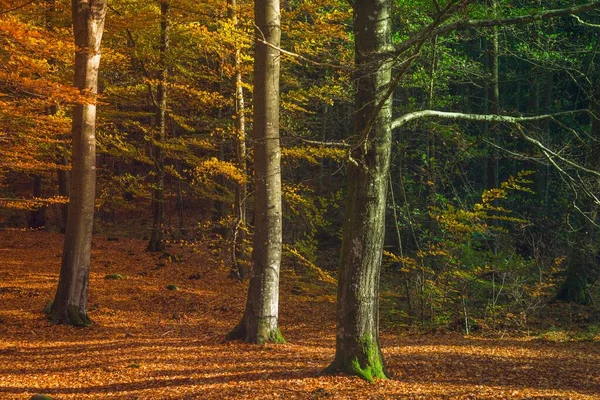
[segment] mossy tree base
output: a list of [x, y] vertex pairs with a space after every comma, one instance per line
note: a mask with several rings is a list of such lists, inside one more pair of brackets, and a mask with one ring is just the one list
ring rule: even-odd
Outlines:
[[35, 394], [29, 399], [32, 400], [54, 400], [54, 398], [48, 395], [42, 394]]
[[372, 382], [376, 379], [387, 379], [387, 373], [379, 347], [376, 343], [366, 340], [361, 340], [345, 348], [338, 348], [335, 359], [323, 372], [326, 374], [335, 374], [340, 373], [352, 376], [356, 376], [367, 381]]
[[70, 306], [65, 309], [58, 309], [51, 305], [49, 312], [47, 312], [48, 317], [51, 323], [54, 324], [61, 325], [59, 324], [81, 327], [89, 326], [93, 323], [87, 314], [88, 313], [80, 312], [77, 306]]
[[273, 343], [282, 344], [286, 343], [285, 339], [279, 329], [280, 328], [270, 328], [265, 324], [259, 323], [257, 329], [249, 328], [243, 319], [231, 332], [226, 335], [226, 340], [232, 341], [233, 340], [241, 340], [248, 343], [262, 344], [269, 343]]

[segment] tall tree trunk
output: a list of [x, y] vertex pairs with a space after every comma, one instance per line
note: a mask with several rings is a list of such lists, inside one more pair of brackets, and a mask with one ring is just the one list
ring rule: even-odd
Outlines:
[[[58, 192], [59, 196], [63, 197], [68, 199], [70, 191], [70, 172], [68, 169], [59, 167], [57, 170]], [[54, 31], [55, 27], [56, 5], [56, 0], [45, 0], [46, 5], [45, 18], [46, 29], [49, 31]], [[68, 204], [60, 204], [60, 214], [59, 228], [62, 234], [66, 229], [68, 210]], [[57, 164], [61, 166], [68, 166], [68, 160], [66, 154], [66, 149], [61, 145], [59, 145], [56, 153]], [[55, 104], [47, 108], [48, 115], [56, 115], [59, 110], [59, 106]], [[65, 142], [65, 147], [68, 140], [68, 134], [61, 134], [59, 137], [60, 140]], [[48, 63], [54, 65], [57, 61], [52, 57]]]
[[72, 14], [76, 49], [75, 64], [75, 86], [83, 93], [91, 97], [87, 103], [74, 106], [72, 127], [73, 145], [71, 194], [68, 210], [68, 221], [66, 229], [58, 288], [49, 314], [52, 322], [82, 326], [90, 323], [87, 313], [87, 303], [89, 280], [90, 256], [94, 211], [96, 170], [95, 145], [96, 98], [98, 83], [98, 73], [100, 61], [100, 47], [106, 12], [107, 0], [72, 0]]
[[152, 212], [153, 220], [151, 236], [147, 247], [147, 251], [156, 252], [164, 250], [163, 232], [164, 216], [164, 192], [165, 170], [164, 156], [162, 147], [166, 138], [167, 85], [168, 65], [166, 58], [169, 44], [168, 35], [168, 17], [169, 5], [167, 1], [161, 1], [160, 43], [159, 44], [160, 53], [159, 60], [160, 64], [159, 79], [157, 90], [156, 103], [156, 114], [155, 121], [157, 132], [153, 149], [153, 154], [155, 169], [155, 175], [152, 200]]
[[[271, 46], [279, 47], [281, 34], [280, 25], [280, 0], [255, 0], [255, 22], [257, 30], [254, 71], [254, 129], [253, 133], [255, 184], [255, 223], [252, 258], [253, 264], [245, 312], [241, 321], [228, 336], [229, 339], [242, 339], [251, 343], [280, 342], [284, 341], [278, 327], [279, 274], [281, 258], [282, 232], [282, 218], [279, 119], [279, 98], [280, 52]], [[262, 43], [263, 38], [271, 47]]]
[[[499, 46], [498, 27], [492, 28], [491, 36], [488, 40], [487, 45], [487, 63], [490, 80], [487, 86], [487, 106], [489, 114], [498, 115], [500, 112], [499, 83], [499, 60], [498, 56], [499, 50]], [[487, 159], [486, 188], [491, 189], [498, 187], [498, 161], [494, 150], [489, 150]], [[494, 136], [498, 124], [490, 122], [487, 126], [490, 138]], [[488, 6], [492, 8], [494, 16], [496, 15], [496, 0], [488, 0]]]
[[[234, 54], [234, 63], [235, 71], [234, 76], [235, 98], [235, 111], [234, 126], [235, 130], [234, 141], [236, 164], [239, 170], [245, 175], [247, 170], [246, 153], [245, 106], [242, 81], [241, 60], [239, 47], [236, 44]], [[245, 280], [249, 272], [249, 261], [245, 250], [244, 243], [246, 239], [247, 225], [246, 200], [247, 194], [247, 189], [246, 182], [238, 182], [235, 187], [234, 211], [236, 218], [236, 222], [233, 233], [234, 241], [234, 253], [236, 268], [236, 272], [239, 279]], [[238, 25], [236, 0], [228, 0], [228, 12], [229, 16], [232, 20], [234, 27]]]
[[[355, 116], [354, 127], [355, 135], [363, 135], [364, 141], [354, 148], [348, 170], [348, 186], [338, 280], [336, 349], [335, 358], [327, 370], [331, 372], [339, 371], [366, 379], [385, 378], [385, 369], [379, 341], [378, 289], [385, 227], [385, 211], [391, 140], [392, 101], [389, 97], [378, 113], [377, 108], [389, 87], [391, 76], [391, 61], [388, 57], [393, 50], [391, 42], [391, 0], [356, 0], [354, 7], [355, 59], [358, 79], [355, 100]], [[372, 126], [366, 126], [368, 121], [373, 121]]]

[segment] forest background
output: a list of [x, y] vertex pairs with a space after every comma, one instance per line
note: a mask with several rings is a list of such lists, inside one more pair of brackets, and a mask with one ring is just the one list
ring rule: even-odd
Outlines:
[[[380, 300], [382, 323], [388, 328], [418, 331], [455, 329], [465, 333], [521, 331], [594, 340], [600, 331], [598, 310], [600, 263], [597, 220], [600, 147], [598, 52], [600, 27], [594, 3], [547, 1], [397, 1], [392, 5], [392, 44], [405, 52], [393, 67], [391, 139]], [[253, 180], [252, 100], [255, 29], [252, 3], [172, 1], [166, 2], [117, 1], [108, 5], [98, 86], [96, 232], [113, 237], [133, 237], [149, 241], [148, 250], [163, 252], [167, 242], [189, 245], [210, 244], [234, 279], [247, 280], [251, 269], [252, 233], [255, 227]], [[296, 294], [334, 293], [342, 238], [347, 174], [359, 139], [355, 124], [356, 80], [352, 5], [343, 1], [284, 1], [281, 6], [281, 133], [284, 263], [299, 276]], [[0, 218], [4, 227], [64, 231], [69, 192], [71, 105], [86, 103], [86, 94], [74, 89], [70, 4], [49, 0], [41, 2], [1, 2], [0, 47]]]

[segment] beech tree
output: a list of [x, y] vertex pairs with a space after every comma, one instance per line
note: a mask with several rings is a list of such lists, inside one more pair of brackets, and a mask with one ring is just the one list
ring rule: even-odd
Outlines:
[[[353, 145], [349, 157], [347, 195], [338, 278], [336, 348], [335, 358], [326, 371], [356, 375], [370, 381], [376, 378], [387, 378], [379, 341], [378, 289], [385, 229], [385, 213], [392, 129], [399, 128], [411, 121], [427, 118], [479, 121], [491, 124], [503, 123], [517, 124], [553, 118], [557, 115], [545, 115], [533, 117], [514, 117], [491, 114], [483, 115], [426, 110], [410, 112], [392, 120], [391, 99], [395, 89], [424, 44], [432, 38], [462, 29], [478, 28], [492, 28], [503, 25], [522, 24], [588, 11], [600, 7], [600, 3], [591, 3], [562, 9], [542, 11], [537, 14], [485, 20], [464, 19], [459, 12], [468, 4], [468, 0], [451, 0], [443, 8], [435, 1], [435, 12], [431, 24], [394, 47], [392, 43], [391, 0], [358, 0], [354, 4], [355, 63], [356, 82], [354, 136], [359, 141]], [[559, 156], [525, 133], [521, 130], [523, 139], [541, 148], [550, 156]], [[402, 56], [402, 60], [391, 78], [396, 56]], [[458, 20], [447, 22], [456, 15], [461, 16]], [[491, 100], [497, 102], [495, 94]], [[489, 111], [497, 112], [495, 107]]]
[[90, 257], [94, 210], [96, 175], [95, 131], [96, 111], [96, 98], [98, 87], [98, 74], [100, 62], [100, 48], [108, 0], [72, 0], [72, 16], [76, 49], [75, 60], [75, 75], [74, 84], [87, 98], [85, 102], [74, 107], [72, 125], [73, 152], [72, 161], [71, 190], [59, 282], [55, 297], [49, 312], [51, 321], [55, 323], [81, 326], [90, 324], [90, 320], [87, 314], [87, 302], [89, 281]]
[[393, 49], [391, 39], [391, 0], [359, 0], [354, 5], [355, 62], [357, 77], [355, 101], [354, 131], [362, 140], [352, 149], [348, 171], [347, 197], [338, 280], [336, 350], [334, 360], [327, 370], [331, 372], [340, 371], [370, 380], [386, 377], [379, 340], [378, 288], [385, 227], [385, 213], [388, 169], [391, 144], [391, 120], [392, 116], [391, 97], [387, 95], [391, 79], [391, 61], [388, 55]]
[[255, 224], [253, 240], [252, 269], [245, 311], [241, 321], [228, 336], [229, 339], [241, 339], [251, 343], [280, 342], [284, 340], [278, 327], [279, 277], [282, 249], [282, 218], [279, 119], [279, 94], [280, 56], [278, 48], [280, 44], [281, 31], [280, 24], [280, 7], [279, 0], [255, 0], [255, 17], [256, 31], [254, 72], [253, 113], [254, 128], [253, 133], [255, 186], [254, 201]]
[[168, 1], [161, 1], [160, 6], [161, 13], [160, 28], [159, 47], [160, 51], [159, 60], [160, 67], [156, 95], [153, 99], [156, 112], [155, 116], [156, 132], [152, 149], [152, 156], [154, 163], [154, 178], [152, 196], [152, 216], [153, 218], [151, 234], [147, 249], [149, 251], [156, 252], [164, 250], [163, 234], [165, 190], [165, 164], [163, 151], [162, 147], [166, 140], [167, 95], [167, 86], [168, 64], [166, 58], [169, 45], [168, 31], [169, 25], [168, 17], [169, 5]]
[[[245, 105], [242, 76], [241, 55], [240, 46], [236, 43], [234, 46], [234, 72], [233, 76], [234, 96], [234, 130], [233, 145], [235, 149], [235, 162], [238, 169], [245, 174], [247, 168], [245, 112]], [[244, 242], [246, 238], [247, 224], [246, 202], [247, 192], [247, 185], [245, 181], [236, 183], [234, 195], [234, 213], [236, 217], [235, 224], [233, 231], [233, 255], [237, 270], [236, 273], [237, 277], [242, 280], [246, 279], [249, 272], [244, 247]], [[228, 17], [231, 19], [234, 29], [238, 27], [237, 6], [237, 0], [228, 0]]]

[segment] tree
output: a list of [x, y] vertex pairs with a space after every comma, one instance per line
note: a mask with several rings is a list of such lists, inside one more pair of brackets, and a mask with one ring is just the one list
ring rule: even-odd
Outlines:
[[[245, 115], [245, 108], [242, 75], [240, 46], [236, 43], [234, 45], [234, 75], [233, 79], [234, 91], [234, 130], [233, 143], [235, 150], [235, 162], [238, 169], [245, 175], [247, 167]], [[246, 238], [247, 224], [246, 205], [247, 189], [247, 185], [245, 181], [236, 183], [234, 195], [234, 213], [236, 217], [235, 224], [233, 231], [233, 254], [235, 263], [237, 268], [236, 273], [239, 279], [245, 280], [249, 272], [248, 270], [244, 243]], [[235, 30], [238, 26], [237, 9], [237, 4], [236, 0], [228, 0], [228, 15]]]
[[88, 100], [75, 106], [73, 113], [72, 129], [73, 147], [71, 192], [58, 288], [49, 315], [52, 322], [79, 326], [89, 324], [90, 320], [87, 314], [87, 299], [88, 295], [91, 245], [94, 210], [96, 175], [95, 132], [96, 110], [96, 98], [98, 87], [98, 74], [100, 62], [100, 48], [108, 0], [72, 0], [72, 15], [76, 48], [75, 61], [75, 85]]
[[159, 46], [160, 52], [159, 61], [160, 67], [155, 105], [156, 111], [155, 120], [157, 133], [153, 144], [154, 178], [154, 184], [152, 196], [152, 213], [153, 219], [151, 235], [147, 249], [149, 251], [156, 252], [164, 250], [163, 235], [165, 170], [164, 156], [162, 147], [165, 143], [166, 137], [167, 95], [167, 84], [168, 66], [166, 58], [169, 44], [168, 31], [169, 26], [168, 19], [169, 3], [166, 1], [161, 1], [160, 6], [161, 13]]
[[[386, 0], [359, 0], [354, 5], [355, 63], [357, 83], [355, 101], [354, 134], [360, 140], [353, 147], [349, 157], [347, 196], [338, 279], [336, 351], [332, 364], [327, 368], [328, 372], [343, 372], [370, 380], [387, 377], [379, 343], [378, 320], [378, 289], [385, 228], [385, 212], [392, 128], [398, 128], [412, 120], [429, 117], [482, 121], [492, 124], [502, 122], [515, 123], [536, 121], [553, 117], [545, 116], [526, 118], [491, 115], [472, 115], [425, 110], [408, 113], [392, 121], [391, 97], [400, 80], [418, 54], [421, 46], [433, 37], [464, 29], [528, 23], [591, 10], [600, 5], [593, 3], [563, 9], [543, 11], [538, 14], [485, 20], [464, 19], [459, 11], [464, 9], [468, 1], [450, 1], [442, 8], [434, 1], [436, 11], [431, 23], [420, 31], [413, 34], [394, 48], [391, 39], [391, 2]], [[392, 80], [393, 55], [405, 56]], [[535, 141], [524, 134], [523, 139]], [[456, 16], [459, 20], [446, 22]]]
[[281, 33], [279, 0], [255, 0], [255, 16], [256, 30], [253, 99], [254, 103], [253, 118], [254, 161], [255, 183], [254, 205], [255, 221], [252, 258], [253, 264], [245, 311], [241, 321], [228, 336], [229, 339], [242, 339], [251, 343], [282, 342], [283, 338], [278, 327], [279, 274], [282, 248], [282, 219], [279, 120], [279, 92], [280, 58], [279, 49]]
[[354, 133], [362, 139], [352, 150], [348, 172], [347, 196], [338, 279], [336, 345], [335, 359], [327, 370], [331, 372], [340, 371], [370, 380], [386, 377], [379, 339], [378, 288], [385, 227], [385, 212], [391, 139], [392, 102], [388, 94], [391, 78], [391, 61], [388, 55], [393, 49], [391, 38], [391, 0], [358, 0], [354, 6], [355, 62], [358, 77], [356, 85], [354, 126]]

